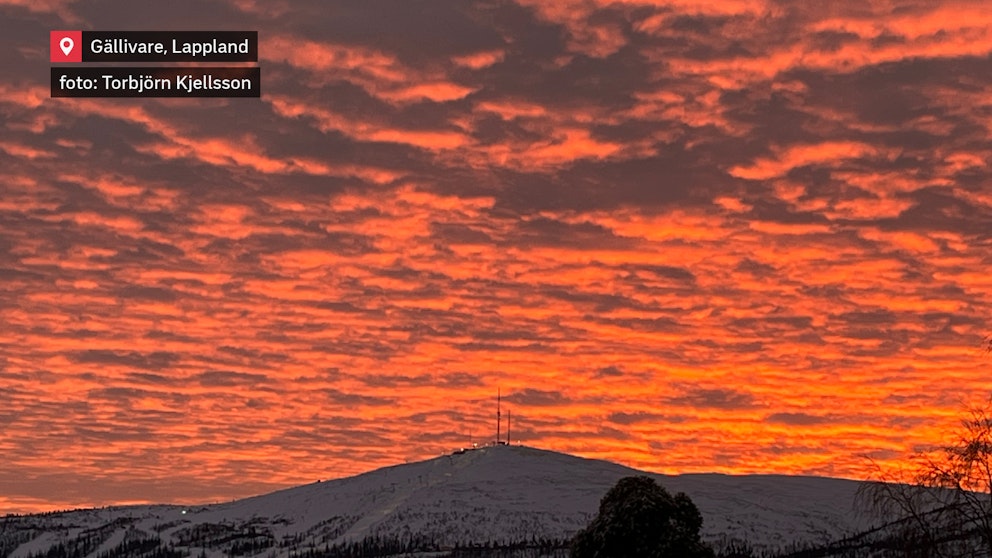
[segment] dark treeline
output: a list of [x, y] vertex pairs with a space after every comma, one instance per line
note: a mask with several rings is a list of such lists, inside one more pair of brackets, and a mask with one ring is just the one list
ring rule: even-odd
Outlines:
[[226, 523], [202, 523], [178, 530], [172, 535], [177, 539], [180, 546], [216, 549], [222, 549], [227, 556], [253, 556], [276, 545], [275, 537], [268, 528], [260, 528], [250, 524], [238, 526]]
[[313, 546], [293, 551], [289, 554], [293, 558], [378, 558], [438, 552], [452, 558], [531, 558], [546, 557], [563, 558], [567, 557], [568, 541], [553, 539], [534, 539], [511, 544], [500, 544], [493, 541], [450, 548], [440, 546], [433, 536], [411, 534], [400, 538], [392, 537], [386, 538], [376, 535], [366, 537], [361, 540], [334, 544], [328, 544], [318, 547]]
[[774, 558], [936, 558], [943, 557], [966, 558], [991, 558], [988, 553], [980, 550], [977, 533], [963, 535], [959, 534], [942, 536], [932, 540], [925, 540], [911, 532], [880, 535], [873, 538], [851, 538], [826, 545], [777, 554]]
[[451, 558], [530, 558], [567, 556], [570, 541], [544, 538], [540, 539], [533, 538], [529, 541], [506, 545], [491, 544], [490, 546], [482, 545], [456, 547], [451, 554]]
[[291, 558], [373, 558], [419, 552], [427, 552], [440, 550], [432, 537], [417, 535], [410, 535], [402, 538], [385, 538], [377, 535], [366, 537], [359, 541], [325, 544], [321, 547], [309, 547], [290, 552]]
[[[189, 553], [178, 549], [171, 545], [165, 545], [158, 537], [144, 538], [132, 537], [125, 540], [113, 548], [98, 553], [96, 558], [185, 558]], [[69, 541], [57, 543], [45, 551], [29, 554], [27, 558], [83, 558], [96, 551], [101, 543], [90, 537], [82, 535]]]
[[808, 543], [791, 545], [775, 550], [754, 551], [748, 544], [736, 544], [716, 553], [718, 558], [940, 558], [944, 557], [963, 558], [992, 558], [988, 553], [981, 550], [977, 531], [951, 533], [928, 540], [902, 522], [897, 522], [836, 541], [823, 544]]
[[19, 546], [33, 539], [38, 533], [36, 526], [31, 522], [21, 516], [8, 515], [0, 519], [0, 558], [6, 558]]
[[46, 551], [30, 555], [29, 558], [84, 558], [95, 552], [115, 531], [133, 522], [133, 519], [124, 517], [99, 527], [85, 530], [73, 538], [55, 544]]
[[[179, 522], [156, 525], [150, 533], [134, 528], [135, 519], [127, 516], [52, 543], [47, 549], [28, 554], [25, 558], [206, 558], [208, 550], [222, 553], [226, 558], [287, 556], [291, 558], [374, 558], [416, 556], [425, 553], [452, 558], [568, 558], [570, 540], [537, 538], [510, 544], [495, 540], [452, 547], [442, 542], [437, 534], [408, 533], [398, 536], [375, 534], [356, 541], [330, 543], [329, 535], [335, 534], [352, 521], [341, 518], [325, 522], [309, 531], [278, 540], [264, 525], [226, 523], [189, 525], [178, 529], [163, 541], [159, 534], [177, 526]], [[905, 519], [826, 544], [807, 544], [757, 550], [746, 541], [724, 540], [714, 546], [716, 558], [936, 558], [943, 557], [992, 558], [976, 549], [977, 534], [957, 529], [949, 530], [952, 534], [924, 540]], [[50, 530], [15, 517], [0, 518], [0, 558], [8, 558], [13, 549]], [[109, 548], [108, 539], [123, 528], [126, 532], [122, 542]]]

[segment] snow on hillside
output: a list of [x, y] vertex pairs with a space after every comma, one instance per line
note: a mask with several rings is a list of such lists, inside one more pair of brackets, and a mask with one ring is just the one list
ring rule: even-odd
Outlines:
[[[310, 484], [225, 504], [187, 508], [175, 506], [141, 506], [78, 511], [55, 515], [21, 518], [32, 524], [31, 539], [14, 549], [10, 558], [24, 558], [56, 543], [86, 534], [93, 543], [79, 551], [80, 556], [93, 556], [131, 537], [154, 536], [196, 556], [205, 548], [207, 556], [231, 554], [230, 541], [238, 541], [238, 554], [289, 555], [291, 550], [371, 537], [404, 539], [416, 534], [442, 548], [491, 541], [508, 543], [538, 539], [568, 539], [595, 516], [601, 498], [621, 477], [645, 473], [616, 464], [522, 446], [494, 446], [409, 464], [387, 467], [353, 477]], [[698, 506], [704, 518], [704, 539], [718, 544], [733, 539], [750, 541], [755, 548], [778, 548], [795, 542], [825, 542], [860, 529], [852, 509], [857, 482], [833, 479], [768, 475], [734, 476], [712, 474], [667, 476], [650, 474], [671, 492], [686, 492]]]

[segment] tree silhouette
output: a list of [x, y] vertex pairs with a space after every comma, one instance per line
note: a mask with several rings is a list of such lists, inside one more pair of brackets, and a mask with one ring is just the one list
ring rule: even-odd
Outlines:
[[857, 493], [861, 505], [882, 518], [894, 521], [900, 528], [899, 536], [915, 549], [916, 555], [940, 557], [947, 556], [962, 556], [978, 547], [988, 556], [992, 556], [992, 399], [985, 406], [971, 409], [969, 417], [963, 421], [952, 442], [942, 447], [915, 455], [915, 466], [911, 473], [912, 483], [892, 482], [902, 480], [879, 471], [878, 479], [864, 483]]
[[597, 517], [572, 540], [571, 558], [713, 558], [713, 551], [700, 541], [699, 532], [702, 525], [702, 517], [693, 502], [683, 492], [673, 496], [647, 475], [622, 478], [602, 499]]

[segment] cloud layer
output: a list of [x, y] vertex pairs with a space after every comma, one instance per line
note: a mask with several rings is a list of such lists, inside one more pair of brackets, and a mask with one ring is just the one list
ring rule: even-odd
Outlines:
[[[512, 437], [525, 443], [664, 472], [777, 472], [859, 477], [869, 456], [890, 463], [940, 439], [968, 403], [985, 400], [991, 386], [979, 343], [992, 324], [992, 184], [988, 166], [992, 103], [992, 17], [980, 2], [834, 2], [829, 9], [771, 1], [446, 1], [169, 3], [168, 7], [117, 2], [0, 2], [3, 79], [0, 88], [0, 376], [0, 512], [139, 501], [216, 501], [434, 455], [493, 435], [493, 396], [499, 386], [513, 415]], [[140, 20], [185, 30], [195, 9], [201, 28], [259, 29], [263, 92], [261, 100], [49, 99], [46, 42], [49, 28], [130, 29]]]

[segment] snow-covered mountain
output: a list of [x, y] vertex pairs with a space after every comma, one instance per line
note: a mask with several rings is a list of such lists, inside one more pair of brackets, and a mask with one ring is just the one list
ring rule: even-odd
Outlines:
[[852, 509], [857, 482], [837, 479], [767, 475], [732, 476], [715, 474], [669, 476], [646, 473], [605, 461], [588, 459], [522, 446], [491, 446], [419, 462], [388, 467], [352, 477], [310, 484], [224, 504], [190, 507], [158, 505], [84, 510], [5, 519], [0, 534], [0, 558], [24, 558], [46, 552], [50, 558], [140, 555], [126, 552], [127, 546], [158, 538], [161, 549], [173, 549], [194, 556], [290, 556], [350, 541], [376, 540], [444, 548], [491, 542], [507, 543], [541, 540], [567, 540], [595, 516], [601, 498], [622, 476], [649, 474], [671, 492], [686, 492], [704, 515], [703, 538], [721, 548], [730, 540], [748, 541], [754, 548], [780, 549], [795, 543], [823, 543], [865, 528]]

